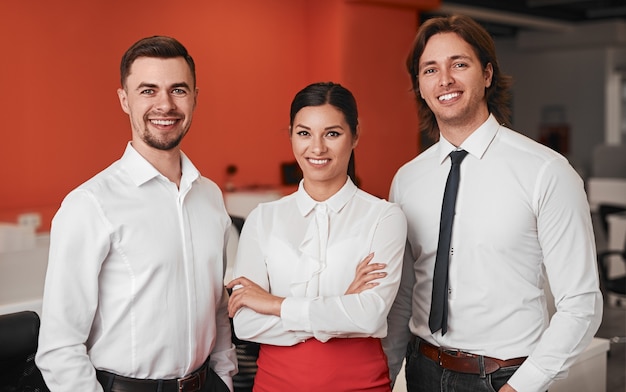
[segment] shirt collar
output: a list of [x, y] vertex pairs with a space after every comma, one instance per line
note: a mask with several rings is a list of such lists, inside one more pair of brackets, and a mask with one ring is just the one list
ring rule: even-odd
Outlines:
[[463, 142], [459, 148], [455, 146], [448, 141], [441, 135], [439, 144], [439, 161], [442, 164], [451, 152], [458, 149], [463, 149], [478, 159], [482, 159], [483, 156], [491, 143], [495, 137], [500, 126], [494, 116], [490, 114], [487, 120], [479, 127]]
[[301, 180], [296, 194], [296, 200], [300, 213], [304, 216], [308, 215], [318, 204], [326, 204], [329, 209], [336, 213], [342, 209], [354, 195], [358, 189], [348, 176], [347, 181], [340, 190], [328, 199], [322, 202], [316, 201], [308, 195], [304, 188], [304, 180]]
[[[152, 179], [161, 176], [160, 172], [154, 168], [151, 164], [134, 149], [129, 141], [124, 153], [120, 161], [129, 173], [129, 175], [136, 186], [140, 186]], [[197, 179], [200, 175], [198, 170], [183, 152], [181, 152], [181, 166], [183, 175], [181, 179], [181, 189], [183, 188], [183, 184], [190, 184]]]

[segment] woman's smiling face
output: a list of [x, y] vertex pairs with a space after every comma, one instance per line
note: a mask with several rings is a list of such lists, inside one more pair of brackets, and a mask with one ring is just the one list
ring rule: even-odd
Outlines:
[[358, 138], [354, 136], [342, 112], [330, 104], [326, 104], [318, 106], [306, 106], [299, 110], [294, 118], [290, 136], [293, 153], [303, 173], [304, 183], [305, 188], [309, 194], [318, 193], [309, 191], [313, 187], [321, 186], [332, 195], [344, 185], [347, 179], [348, 165], [353, 148], [357, 145]]

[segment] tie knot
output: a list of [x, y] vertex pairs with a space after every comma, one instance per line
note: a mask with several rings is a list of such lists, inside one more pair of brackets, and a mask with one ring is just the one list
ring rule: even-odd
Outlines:
[[457, 150], [455, 151], [454, 151], [449, 154], [451, 159], [452, 165], [455, 165], [460, 164], [465, 157], [468, 153], [467, 151], [463, 150]]

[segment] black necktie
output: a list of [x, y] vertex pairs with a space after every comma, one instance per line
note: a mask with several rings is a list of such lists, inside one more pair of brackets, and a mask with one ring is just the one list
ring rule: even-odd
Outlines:
[[440, 329], [443, 336], [447, 330], [448, 300], [447, 302], [448, 280], [448, 267], [450, 251], [450, 246], [452, 229], [455, 211], [455, 205], [460, 176], [460, 164], [467, 154], [466, 150], [458, 150], [450, 153], [451, 162], [452, 162], [445, 188], [441, 213], [439, 238], [434, 271], [432, 297], [431, 307], [429, 319], [429, 326], [432, 334]]

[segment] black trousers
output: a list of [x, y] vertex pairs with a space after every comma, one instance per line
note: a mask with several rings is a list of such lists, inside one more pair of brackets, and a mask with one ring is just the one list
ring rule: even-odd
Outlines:
[[[97, 371], [97, 377], [105, 392], [178, 392], [177, 388], [172, 386], [172, 383], [165, 380], [151, 380], [133, 379], [126, 377], [119, 376], [110, 372]], [[214, 371], [214, 370], [207, 366], [207, 375], [206, 380], [202, 387], [196, 392], [230, 392], [230, 389]]]

